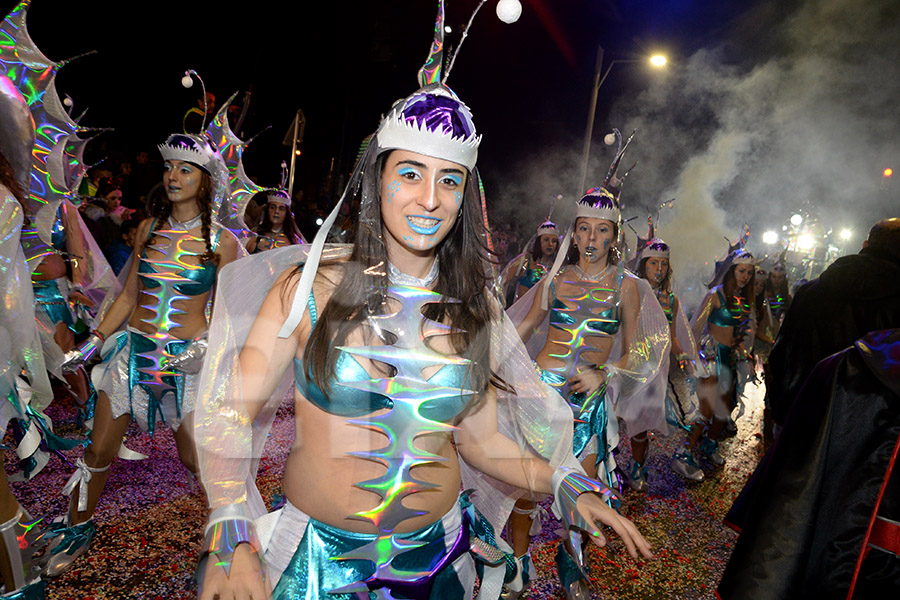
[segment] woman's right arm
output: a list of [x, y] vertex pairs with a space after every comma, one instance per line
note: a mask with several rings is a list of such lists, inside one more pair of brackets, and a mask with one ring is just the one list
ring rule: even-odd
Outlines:
[[246, 245], [246, 249], [249, 254], [253, 254], [256, 251], [259, 237], [253, 237], [249, 239]]
[[[241, 387], [240, 397], [244, 402], [250, 421], [255, 420], [271, 395], [275, 392], [284, 372], [288, 369], [301, 344], [307, 340], [311, 328], [308, 313], [288, 338], [278, 338], [278, 333], [289, 313], [299, 280], [291, 269], [279, 277], [265, 298], [238, 357]], [[225, 598], [237, 600], [264, 599], [271, 597], [271, 585], [253, 545], [249, 543], [240, 543], [234, 548], [227, 573], [220, 560], [205, 560], [199, 593], [200, 600], [212, 600], [216, 598]]]
[[300, 278], [291, 270], [280, 275], [263, 302], [239, 355], [239, 364], [241, 373], [242, 393], [250, 418], [254, 419], [276, 389], [286, 369], [288, 369], [297, 353], [300, 343], [307, 340], [312, 326], [307, 312], [298, 326], [288, 338], [278, 338], [278, 333], [288, 316]]

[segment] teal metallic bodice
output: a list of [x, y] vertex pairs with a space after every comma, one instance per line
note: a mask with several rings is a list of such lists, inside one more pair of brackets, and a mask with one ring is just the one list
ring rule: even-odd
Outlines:
[[720, 287], [717, 291], [720, 303], [719, 307], [711, 311], [709, 317], [709, 322], [721, 327], [731, 327], [736, 329], [742, 325], [742, 310], [739, 308], [729, 308], [724, 295]]
[[[332, 389], [328, 395], [319, 388], [312, 379], [311, 369], [305, 370], [301, 359], [294, 358], [294, 369], [297, 388], [305, 398], [318, 407], [330, 414], [347, 417], [359, 417], [382, 409], [394, 407], [393, 401], [388, 395], [351, 388], [346, 384], [372, 379], [368, 373], [350, 352], [341, 349], [335, 364], [335, 379], [331, 384]], [[432, 398], [423, 403], [419, 409], [420, 414], [427, 419], [440, 422], [450, 422], [466, 408], [469, 399], [454, 392], [448, 395]], [[431, 384], [457, 392], [465, 387], [467, 371], [465, 365], [457, 364], [448, 364], [443, 366], [426, 381]], [[312, 327], [317, 323], [317, 312], [313, 295], [309, 296], [309, 311]], [[335, 389], [334, 384], [341, 387]]]
[[674, 318], [674, 312], [675, 296], [673, 292], [669, 292], [668, 297], [668, 304], [664, 304], [661, 300], [659, 293], [658, 296], [658, 300], [660, 300], [660, 305], [667, 320], [671, 324]]
[[[331, 558], [338, 561], [369, 560], [375, 565], [374, 572], [363, 579], [328, 591], [333, 594], [350, 594], [369, 591], [369, 584], [380, 585], [384, 582], [416, 580], [424, 574], [405, 567], [402, 556], [421, 545], [400, 540], [395, 533], [401, 523], [421, 513], [404, 505], [403, 501], [407, 496], [433, 489], [433, 485], [414, 478], [410, 471], [417, 466], [438, 464], [448, 459], [416, 447], [416, 441], [420, 436], [438, 434], [450, 435], [456, 428], [448, 423], [465, 409], [474, 391], [461, 387], [468, 382], [465, 373], [470, 361], [463, 357], [443, 354], [429, 347], [426, 341], [432, 336], [452, 333], [452, 327], [423, 317], [422, 309], [426, 304], [442, 302], [442, 295], [426, 289], [391, 284], [387, 289], [387, 297], [401, 305], [397, 313], [369, 316], [369, 324], [374, 331], [387, 332], [394, 343], [368, 346], [343, 346], [334, 348], [341, 353], [336, 366], [336, 389], [327, 396], [306, 381], [307, 372], [300, 361], [295, 361], [295, 374], [298, 387], [310, 401], [332, 414], [349, 416], [347, 422], [382, 433], [388, 441], [383, 447], [349, 453], [351, 457], [383, 464], [386, 470], [381, 476], [354, 484], [358, 488], [372, 492], [380, 498], [378, 505], [349, 517], [373, 524], [378, 533], [362, 546]], [[356, 357], [384, 363], [393, 368], [394, 374], [386, 377], [371, 377], [361, 366]], [[422, 377], [422, 370], [434, 366], [442, 367], [429, 380]], [[311, 322], [316, 322], [315, 303], [308, 300]], [[388, 409], [377, 415], [370, 414], [378, 409]]]
[[[141, 254], [138, 270], [141, 281], [145, 290], [154, 290], [168, 286], [178, 293], [188, 297], [201, 295], [211, 291], [216, 279], [217, 267], [215, 263], [209, 262], [198, 265], [188, 264], [183, 261], [183, 257], [200, 255], [182, 249], [182, 244], [187, 241], [197, 241], [202, 242], [202, 238], [191, 235], [185, 231], [161, 230], [154, 232], [156, 236], [170, 240], [166, 247], [173, 247], [178, 250], [177, 255], [170, 258], [148, 259], [146, 249]], [[219, 228], [214, 237], [211, 246], [214, 252], [217, 247], [222, 230]]]
[[547, 269], [545, 266], [531, 258], [529, 258], [527, 268], [522, 276], [517, 281], [518, 284], [529, 289], [539, 282], [547, 273]]

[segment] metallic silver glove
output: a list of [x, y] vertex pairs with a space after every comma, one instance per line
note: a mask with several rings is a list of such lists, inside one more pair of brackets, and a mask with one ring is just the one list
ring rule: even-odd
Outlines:
[[188, 345], [186, 349], [169, 360], [167, 364], [169, 368], [178, 370], [187, 374], [193, 374], [199, 372], [202, 367], [204, 357], [208, 348], [208, 340], [205, 336], [194, 340]]
[[70, 373], [75, 371], [91, 359], [102, 348], [104, 341], [98, 334], [92, 333], [87, 339], [75, 348], [66, 352], [62, 363], [61, 368], [64, 373]]

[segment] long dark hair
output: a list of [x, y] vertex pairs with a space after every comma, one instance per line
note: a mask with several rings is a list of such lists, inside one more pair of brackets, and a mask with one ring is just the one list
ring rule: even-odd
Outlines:
[[755, 280], [756, 270], [753, 265], [749, 265], [753, 267], [750, 279], [743, 289], [738, 289], [735, 276], [736, 264], [732, 264], [729, 268], [724, 277], [722, 286], [728, 308], [740, 308], [737, 298], [740, 292], [745, 301], [750, 305], [754, 299], [752, 295], [755, 289]]
[[[286, 213], [284, 223], [282, 227], [282, 231], [290, 241], [292, 245], [300, 244], [301, 240], [301, 235], [295, 221], [291, 205], [286, 205]], [[268, 202], [263, 211], [261, 222], [256, 229], [256, 233], [261, 236], [274, 233], [272, 228], [273, 226], [269, 217]]]
[[[671, 282], [673, 271], [669, 261], [666, 275], [660, 283], [659, 290], [665, 293], [671, 293]], [[639, 277], [649, 281], [646, 272], [646, 264], [650, 257], [640, 259], [637, 271]]]
[[[493, 308], [500, 305], [490, 298], [488, 290], [490, 263], [496, 263], [485, 243], [485, 232], [481, 214], [477, 172], [468, 176], [460, 216], [444, 240], [437, 246], [436, 255], [442, 266], [433, 290], [443, 296], [441, 302], [426, 305], [423, 311], [425, 317], [435, 321], [452, 323], [454, 330], [450, 335], [450, 341], [456, 353], [471, 360], [467, 373], [466, 388], [478, 391], [485, 389], [489, 382], [501, 389], [511, 389], [490, 370], [490, 321], [499, 316]], [[329, 301], [319, 313], [317, 322], [311, 333], [303, 355], [304, 364], [309, 365], [313, 380], [320, 389], [328, 390], [333, 377], [338, 353], [333, 349], [345, 343], [349, 333], [357, 328], [371, 314], [381, 314], [385, 309], [383, 301], [387, 285], [387, 250], [383, 240], [383, 223], [381, 214], [380, 181], [389, 151], [377, 156], [371, 165], [366, 165], [362, 186], [363, 200], [353, 239], [353, 249], [348, 262], [344, 263]]]
[[[211, 234], [212, 224], [212, 180], [210, 175], [203, 169], [195, 165], [202, 173], [197, 195], [197, 202], [201, 212], [201, 231], [207, 251], [201, 256], [201, 263], [207, 263], [218, 264], [219, 258], [212, 248]], [[155, 216], [157, 220], [154, 231], [160, 230], [166, 227], [173, 206], [164, 192], [158, 211]], [[155, 238], [152, 243], [156, 242]]]
[[[543, 235], [553, 235], [551, 234], [541, 234], [537, 235], [532, 247], [531, 253], [531, 257], [533, 261], [538, 262], [543, 258], [542, 243], [542, 239]], [[551, 263], [555, 259], [559, 249], [559, 242], [557, 238], [557, 246], [556, 250], [551, 258]]]

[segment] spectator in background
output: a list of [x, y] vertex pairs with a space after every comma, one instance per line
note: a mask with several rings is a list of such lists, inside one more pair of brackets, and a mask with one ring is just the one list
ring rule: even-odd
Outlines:
[[201, 132], [204, 127], [204, 122], [207, 126], [215, 114], [216, 110], [216, 100], [213, 93], [207, 92], [205, 98], [201, 97], [197, 101], [198, 106], [190, 109], [186, 112], [183, 121], [183, 129], [184, 133], [196, 134]]
[[794, 401], [812, 369], [820, 360], [848, 347], [869, 332], [900, 327], [900, 217], [880, 220], [872, 227], [861, 251], [857, 254], [841, 257], [826, 269], [819, 278], [798, 289], [785, 316], [769, 359], [770, 373], [768, 393], [775, 423], [783, 425]]
[[139, 216], [126, 219], [121, 225], [119, 238], [112, 241], [104, 250], [106, 256], [116, 275], [119, 275], [132, 253], [134, 245], [137, 228], [143, 217]]
[[139, 207], [146, 209], [145, 203], [149, 191], [155, 186], [159, 184], [161, 169], [158, 165], [151, 163], [149, 154], [145, 151], [141, 151], [136, 155], [134, 163], [132, 165], [130, 181], [134, 189], [134, 193], [126, 189], [126, 197], [128, 202], [134, 202]]

